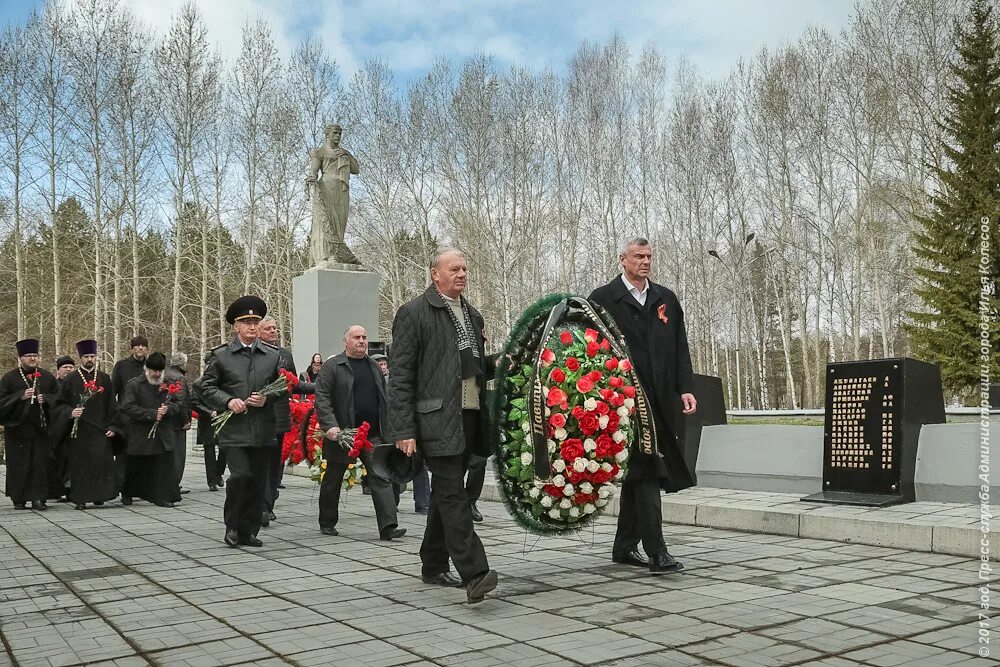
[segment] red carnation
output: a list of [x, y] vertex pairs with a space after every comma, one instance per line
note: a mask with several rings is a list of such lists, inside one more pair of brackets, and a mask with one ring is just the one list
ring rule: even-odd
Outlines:
[[565, 345], [569, 345], [572, 343], [573, 339], [571, 332], [567, 331], [563, 331], [560, 335], [560, 342]]
[[549, 423], [555, 428], [563, 428], [566, 424], [566, 417], [561, 413], [553, 413], [549, 419]]
[[542, 352], [540, 357], [543, 364], [548, 365], [552, 363], [555, 359], [555, 355], [553, 351], [548, 348], [544, 348]]
[[597, 331], [593, 329], [588, 328], [585, 330], [584, 337], [588, 343], [597, 341], [599, 335]]
[[577, 381], [576, 386], [577, 390], [582, 394], [586, 394], [594, 389], [594, 384], [592, 380], [587, 376], [583, 376]]
[[624, 382], [622, 378], [617, 376], [612, 376], [609, 380], [609, 385], [613, 388], [619, 388], [623, 386]]
[[586, 355], [591, 358], [595, 357], [599, 350], [599, 345], [595, 342], [588, 342], [586, 349]]
[[577, 371], [579, 369], [580, 365], [579, 361], [574, 357], [570, 357], [566, 359], [565, 364], [568, 369], [573, 372]]
[[627, 385], [622, 387], [622, 393], [628, 398], [634, 398], [636, 394], [635, 387], [631, 385]]
[[564, 382], [566, 378], [564, 373], [561, 368], [556, 367], [550, 374], [549, 381], [556, 383], [560, 383]]
[[570, 464], [577, 458], [583, 457], [586, 454], [581, 440], [575, 438], [573, 439], [568, 439], [561, 444], [560, 451], [560, 455], [563, 460]]
[[618, 358], [612, 357], [605, 362], [605, 368], [610, 371], [613, 371], [617, 369], [619, 365]]
[[589, 436], [597, 432], [600, 427], [597, 415], [591, 412], [587, 412], [583, 417], [578, 420], [579, 426], [581, 431], [584, 435]]
[[290, 371], [286, 369], [280, 369], [279, 372], [280, 376], [286, 380], [288, 390], [291, 391], [297, 386], [299, 382], [298, 378], [295, 374]]

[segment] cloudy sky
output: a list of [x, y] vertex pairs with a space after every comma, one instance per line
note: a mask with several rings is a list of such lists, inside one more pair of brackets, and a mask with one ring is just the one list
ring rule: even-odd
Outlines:
[[[304, 35], [321, 35], [331, 56], [338, 61], [346, 78], [370, 57], [383, 60], [404, 79], [421, 75], [438, 56], [461, 58], [481, 51], [493, 55], [501, 65], [518, 63], [533, 68], [563, 69], [581, 40], [603, 42], [616, 31], [636, 50], [651, 42], [673, 61], [685, 56], [708, 77], [724, 76], [740, 57], [749, 57], [764, 46], [777, 46], [798, 37], [807, 25], [818, 25], [835, 32], [846, 26], [853, 11], [854, 0], [576, 0], [209, 0], [196, 0], [211, 27], [211, 37], [225, 57], [233, 58], [240, 48], [240, 28], [247, 19], [260, 15], [270, 22], [280, 49], [286, 54]], [[155, 30], [162, 31], [184, 0], [121, 0]], [[0, 23], [20, 21], [41, 4], [39, 0], [0, 0]]]

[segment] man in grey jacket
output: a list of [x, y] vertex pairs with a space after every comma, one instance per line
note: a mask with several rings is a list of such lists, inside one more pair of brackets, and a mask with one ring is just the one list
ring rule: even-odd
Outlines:
[[[485, 391], [488, 371], [484, 345], [484, 318], [462, 295], [466, 287], [468, 268], [463, 254], [453, 248], [437, 252], [430, 266], [432, 284], [422, 295], [402, 306], [394, 318], [390, 351], [389, 408], [389, 436], [408, 457], [419, 448], [431, 473], [431, 502], [421, 550], [422, 576], [425, 583], [448, 586], [465, 586], [469, 603], [479, 602], [497, 586], [497, 573], [489, 568], [483, 544], [475, 532], [472, 513], [463, 482], [471, 455], [488, 456]], [[449, 556], [461, 578], [449, 572]]]
[[220, 412], [230, 410], [233, 414], [217, 435], [219, 444], [226, 452], [230, 475], [227, 481], [224, 514], [226, 529], [224, 542], [231, 547], [242, 545], [258, 547], [263, 544], [256, 536], [259, 531], [267, 490], [266, 486], [270, 449], [274, 444], [275, 412], [270, 402], [284, 398], [260, 394], [263, 387], [277, 379], [281, 365], [277, 350], [258, 341], [259, 320], [266, 314], [266, 304], [256, 296], [244, 296], [233, 302], [227, 310], [226, 319], [234, 327], [235, 335], [232, 341], [213, 350], [214, 354], [201, 379], [201, 390], [204, 403], [211, 409]]

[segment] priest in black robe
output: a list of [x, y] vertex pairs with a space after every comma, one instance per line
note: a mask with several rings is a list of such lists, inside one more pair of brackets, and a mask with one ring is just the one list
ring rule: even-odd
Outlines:
[[38, 367], [40, 342], [35, 339], [23, 339], [15, 344], [18, 357], [18, 366], [0, 378], [0, 422], [4, 427], [6, 470], [6, 495], [12, 499], [15, 509], [24, 510], [30, 501], [32, 509], [42, 511], [47, 509], [46, 500], [48, 493], [50, 468], [54, 465], [49, 433], [50, 401], [56, 397], [59, 389], [54, 375]]
[[[114, 426], [118, 410], [110, 376], [96, 368], [98, 347], [95, 340], [80, 340], [76, 345], [81, 365], [63, 379], [54, 409], [55, 418], [60, 424], [60, 431], [67, 433], [61, 443], [66, 454], [71, 486], [69, 497], [77, 510], [84, 510], [88, 502], [99, 506], [117, 497], [121, 481], [115, 462], [112, 443], [117, 434]], [[93, 382], [94, 390], [88, 391], [86, 386]]]
[[[125, 386], [120, 410], [127, 425], [127, 458], [126, 473], [122, 494], [122, 504], [131, 505], [134, 498], [138, 497], [162, 507], [173, 507], [180, 497], [176, 476], [173, 450], [176, 439], [176, 431], [183, 428], [186, 415], [180, 402], [166, 390], [167, 386], [164, 382], [165, 356], [159, 352], [153, 352], [145, 360], [143, 374], [130, 380]], [[150, 437], [154, 424], [158, 424], [155, 433]]]

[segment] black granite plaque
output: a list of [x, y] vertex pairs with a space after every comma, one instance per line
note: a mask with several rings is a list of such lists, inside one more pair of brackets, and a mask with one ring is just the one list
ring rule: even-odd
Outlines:
[[939, 367], [907, 357], [867, 361], [834, 363], [827, 365], [824, 427], [823, 490], [801, 500], [874, 506], [890, 505], [914, 500], [914, 475], [920, 425], [931, 423], [945, 423], [944, 404]]

